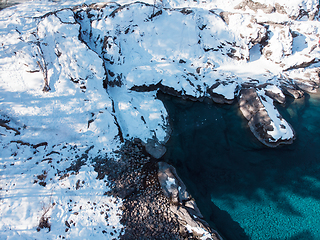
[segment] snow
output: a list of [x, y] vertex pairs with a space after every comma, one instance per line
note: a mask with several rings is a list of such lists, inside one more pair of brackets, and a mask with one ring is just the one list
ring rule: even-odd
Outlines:
[[268, 42], [268, 44], [264, 49], [264, 53], [268, 59], [270, 58], [273, 62], [280, 63], [282, 57], [291, 55], [292, 53], [292, 37], [290, 32], [289, 27], [279, 27], [281, 28], [275, 27], [273, 27], [269, 30], [272, 31], [273, 35]]
[[[256, 0], [261, 3], [274, 6], [278, 3], [283, 6], [287, 14], [276, 12], [265, 14], [262, 10], [254, 11], [247, 7], [243, 10], [236, 7], [242, 0], [181, 1], [177, 0], [150, 1], [132, 4], [114, 12], [122, 4], [129, 4], [133, 1], [121, 0], [114, 3], [98, 3], [91, 9], [87, 8], [94, 0], [39, 1], [26, 2], [1, 10], [0, 23], [0, 160], [1, 193], [0, 238], [14, 239], [57, 238], [61, 235], [68, 239], [116, 238], [123, 227], [119, 222], [121, 215], [121, 200], [104, 194], [108, 189], [108, 178], [99, 180], [93, 167], [95, 158], [110, 156], [115, 149], [119, 149], [124, 139], [139, 138], [146, 143], [151, 138], [163, 144], [169, 139], [167, 112], [162, 102], [156, 97], [157, 89], [145, 89], [160, 84], [178, 94], [197, 98], [210, 97], [208, 89], [230, 100], [234, 99], [243, 84], [252, 83], [267, 86], [257, 92], [272, 122], [273, 131], [268, 131], [274, 142], [292, 138], [294, 133], [289, 124], [282, 118], [265, 91], [270, 91], [283, 97], [281, 85], [303, 80], [319, 81], [317, 69], [319, 64], [310, 64], [318, 61], [319, 53], [318, 41], [320, 33], [320, 23], [303, 18], [294, 20], [301, 8], [314, 14], [319, 2], [315, 0], [273, 1]], [[36, 231], [42, 216], [48, 218], [52, 228]], [[259, 43], [262, 37], [266, 38], [265, 44]], [[298, 67], [310, 62], [308, 67]], [[167, 184], [174, 184], [169, 178]], [[203, 230], [188, 228], [198, 232]], [[220, 82], [216, 88], [210, 88]]]
[[296, 0], [289, 1], [283, 0], [258, 0], [255, 2], [259, 2], [264, 4], [269, 5], [269, 4], [273, 6], [277, 3], [284, 7], [288, 15], [291, 16], [294, 14], [296, 14], [296, 16], [300, 8], [304, 9], [304, 10], [312, 12], [316, 10], [316, 8], [319, 3], [317, 0], [304, 0], [306, 1]]
[[[26, 145], [14, 143], [2, 144], [1, 161], [1, 178], [0, 183], [1, 189], [0, 238], [13, 239], [55, 239], [64, 237], [68, 239], [82, 238], [86, 239], [103, 238], [105, 234], [101, 231], [112, 232], [116, 237], [120, 232], [123, 226], [119, 223], [121, 211], [122, 200], [103, 194], [110, 189], [106, 186], [107, 180], [97, 180], [97, 174], [89, 163], [81, 167], [78, 172], [67, 172], [63, 171], [72, 161], [76, 159], [75, 155], [82, 155], [88, 148], [70, 144], [51, 147], [40, 147], [35, 150]], [[49, 218], [51, 230], [46, 229], [36, 230], [42, 215]], [[65, 226], [67, 221], [71, 227]], [[43, 187], [40, 183], [46, 183]], [[59, 170], [63, 172], [58, 174]]]
[[285, 97], [280, 88], [274, 85], [268, 85], [263, 89], [266, 91], [270, 91], [274, 93], [278, 94], [282, 97], [284, 98]]
[[76, 23], [75, 21], [73, 12], [69, 9], [65, 9], [65, 10], [58, 11], [56, 14], [57, 18], [58, 17], [62, 23], [68, 23], [72, 24]]
[[167, 115], [166, 110], [160, 100], [156, 99], [156, 92], [149, 92], [143, 93], [131, 91], [128, 91], [122, 88], [113, 88], [109, 90], [109, 94], [112, 98], [115, 103], [114, 105], [115, 111], [115, 115], [121, 127], [122, 132], [125, 137], [129, 136], [135, 138], [135, 137], [139, 138], [145, 142], [149, 139], [156, 137], [159, 142], [165, 142], [168, 136], [165, 128], [168, 124], [167, 119]]
[[189, 225], [186, 225], [187, 230], [191, 233], [196, 232], [199, 236], [200, 234], [200, 239], [203, 240], [212, 239], [211, 234], [207, 231], [206, 230], [199, 227], [193, 227]]
[[[294, 133], [291, 127], [287, 121], [281, 117], [281, 116], [276, 108], [274, 106], [273, 101], [274, 100], [269, 97], [265, 95], [265, 90], [260, 90], [261, 91], [257, 91], [257, 92], [264, 107], [272, 121], [271, 120], [271, 125], [274, 129], [266, 132], [273, 137], [268, 141], [272, 142], [276, 142], [280, 140], [288, 140], [293, 138], [294, 137]], [[276, 93], [281, 93], [280, 89], [275, 86], [269, 86], [266, 90], [270, 90]]]
[[250, 49], [254, 44], [252, 42], [260, 37], [266, 35], [267, 32], [265, 28], [256, 22], [252, 20], [252, 16], [250, 14], [236, 13], [228, 15], [228, 25], [230, 29], [231, 29], [233, 33], [245, 39], [246, 43]]
[[171, 189], [171, 186], [177, 184], [175, 182], [175, 178], [168, 177], [168, 178], [166, 181], [167, 188], [166, 186], [167, 189]]
[[219, 94], [223, 96], [227, 99], [229, 100], [233, 100], [235, 96], [236, 88], [238, 87], [238, 83], [236, 82], [234, 82], [229, 84], [223, 85], [225, 84], [220, 84], [218, 87], [213, 89], [212, 92], [215, 93]]

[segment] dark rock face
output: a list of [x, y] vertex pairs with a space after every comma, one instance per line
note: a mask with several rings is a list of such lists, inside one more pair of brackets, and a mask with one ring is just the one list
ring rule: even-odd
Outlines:
[[250, 129], [258, 140], [259, 140], [266, 145], [271, 147], [275, 147], [271, 144], [269, 139], [272, 137], [268, 135], [267, 131], [271, 131], [274, 129], [271, 125], [271, 120], [266, 110], [262, 109], [260, 109], [255, 113], [249, 121], [248, 124], [250, 128]]
[[157, 159], [161, 158], [166, 152], [166, 147], [158, 142], [157, 140], [153, 139], [149, 139], [148, 138], [147, 143], [143, 143], [144, 147], [145, 145], [145, 150], [152, 156]]
[[298, 80], [300, 81], [295, 81], [295, 85], [300, 89], [303, 91], [311, 93], [316, 93], [318, 88], [317, 84], [315, 82], [307, 80]]
[[266, 95], [267, 96], [271, 98], [281, 104], [285, 103], [285, 99], [286, 101], [285, 97], [278, 93], [275, 93], [271, 91], [267, 90], [265, 91]]
[[170, 199], [172, 203], [177, 204], [191, 199], [191, 197], [187, 191], [186, 192], [186, 187], [179, 177], [177, 175], [176, 170], [172, 166], [168, 164], [163, 162], [159, 162], [158, 165], [159, 170], [158, 171], [158, 178], [163, 191], [165, 195], [166, 196]]
[[262, 108], [263, 108], [263, 105], [259, 99], [259, 98], [254, 88], [245, 88], [241, 90], [239, 102], [240, 109], [243, 115], [248, 121], [251, 120], [254, 115]]
[[260, 100], [254, 88], [249, 88], [247, 89], [242, 89], [240, 93], [239, 103], [240, 109], [243, 115], [248, 121], [248, 125], [250, 129], [255, 136], [259, 140], [266, 145], [269, 145], [269, 140], [271, 136], [267, 134], [267, 131], [273, 129], [271, 125], [271, 120], [268, 114]]
[[287, 85], [283, 85], [282, 87], [281, 85], [281, 88], [284, 94], [288, 96], [292, 97], [296, 99], [301, 98], [304, 96], [304, 92], [301, 90], [295, 88], [295, 87]]

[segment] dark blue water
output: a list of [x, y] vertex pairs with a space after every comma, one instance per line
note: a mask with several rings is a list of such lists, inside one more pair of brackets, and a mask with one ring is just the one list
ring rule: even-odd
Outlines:
[[237, 105], [220, 105], [195, 102], [189, 102], [176, 98], [159, 94], [159, 98], [163, 101], [169, 113], [173, 130], [172, 136], [168, 144], [165, 159], [176, 167], [178, 172], [198, 204], [207, 221], [220, 232], [226, 240], [247, 239], [258, 240], [265, 239], [289, 240], [320, 239], [320, 99], [319, 95], [309, 96], [301, 100], [289, 100], [286, 106], [277, 106], [280, 112], [296, 131], [297, 138], [293, 144], [272, 149], [266, 147], [256, 140], [248, 128], [247, 123], [239, 112]]

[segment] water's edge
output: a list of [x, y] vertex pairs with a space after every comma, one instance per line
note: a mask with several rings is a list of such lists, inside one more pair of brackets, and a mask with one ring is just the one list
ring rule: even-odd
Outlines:
[[159, 94], [159, 98], [164, 102], [169, 114], [173, 131], [172, 135], [167, 145], [167, 152], [163, 159], [176, 167], [178, 173], [195, 199], [206, 221], [210, 223], [212, 227], [217, 229], [225, 239], [309, 239], [320, 238], [320, 234], [316, 226], [320, 221], [319, 217], [313, 216], [320, 205], [320, 177], [317, 151], [320, 147], [320, 132], [317, 127], [317, 119], [320, 113], [317, 106], [320, 106], [319, 94], [312, 95], [298, 100], [287, 99], [287, 105], [277, 107], [282, 115], [296, 130], [297, 138], [293, 144], [273, 149], [266, 147], [256, 140], [247, 127], [246, 122], [240, 114], [237, 105], [220, 105], [186, 101], [175, 97]]

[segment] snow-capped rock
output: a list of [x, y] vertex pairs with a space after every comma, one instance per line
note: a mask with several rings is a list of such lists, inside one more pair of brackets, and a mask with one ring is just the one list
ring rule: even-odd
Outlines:
[[288, 144], [292, 143], [295, 138], [293, 130], [289, 123], [285, 121], [274, 106], [273, 101], [267, 94], [271, 92], [275, 94], [280, 94], [281, 98], [281, 90], [273, 86], [268, 88], [270, 90], [261, 90], [253, 88], [242, 89], [240, 93], [239, 102], [240, 109], [245, 118], [248, 120], [248, 124], [251, 130], [254, 134], [257, 139], [266, 145], [270, 147], [275, 147], [281, 144]]
[[[75, 191], [86, 184], [81, 182], [91, 181], [87, 191], [103, 188], [104, 183], [97, 179], [92, 166], [95, 157], [110, 155], [128, 139], [139, 138], [147, 151], [159, 159], [165, 152], [164, 145], [170, 136], [169, 117], [161, 101], [157, 99], [157, 90], [195, 101], [203, 101], [204, 97], [219, 103], [232, 103], [238, 99], [239, 106], [253, 133], [261, 142], [268, 146], [291, 143], [295, 138], [293, 129], [275, 108], [274, 101], [283, 104], [288, 96], [298, 98], [317, 90], [319, 82], [319, 48], [318, 43], [320, 35], [319, 4], [317, 0], [243, 0], [182, 1], [178, 0], [150, 1], [133, 3], [123, 0], [116, 3], [97, 3], [93, 0], [63, 1], [30, 1], [0, 11], [0, 106], [1, 172], [1, 188], [6, 191], [1, 200], [4, 207], [1, 211], [1, 230], [8, 237], [30, 237], [37, 224], [46, 228], [49, 214], [54, 221], [49, 238], [66, 226], [69, 237], [87, 237], [86, 228], [81, 236], [73, 228], [71, 223], [84, 221], [80, 215], [71, 216], [64, 205], [70, 200], [82, 203]], [[117, 217], [121, 199], [103, 197], [100, 193], [94, 196], [95, 201], [112, 200], [114, 209], [113, 214], [119, 232], [122, 227]], [[100, 227], [106, 227], [103, 217], [94, 216], [90, 203], [86, 212]], [[35, 196], [29, 196], [19, 188], [36, 192]], [[17, 216], [21, 211], [23, 218], [10, 219], [11, 213]], [[93, 233], [94, 237], [102, 237], [101, 231]], [[70, 171], [79, 177], [63, 175]], [[187, 226], [190, 231], [197, 230], [196, 226]], [[44, 235], [40, 229], [38, 237]], [[29, 222], [24, 226], [20, 221]], [[8, 206], [16, 206], [14, 211]], [[45, 206], [41, 208], [41, 200]]]

